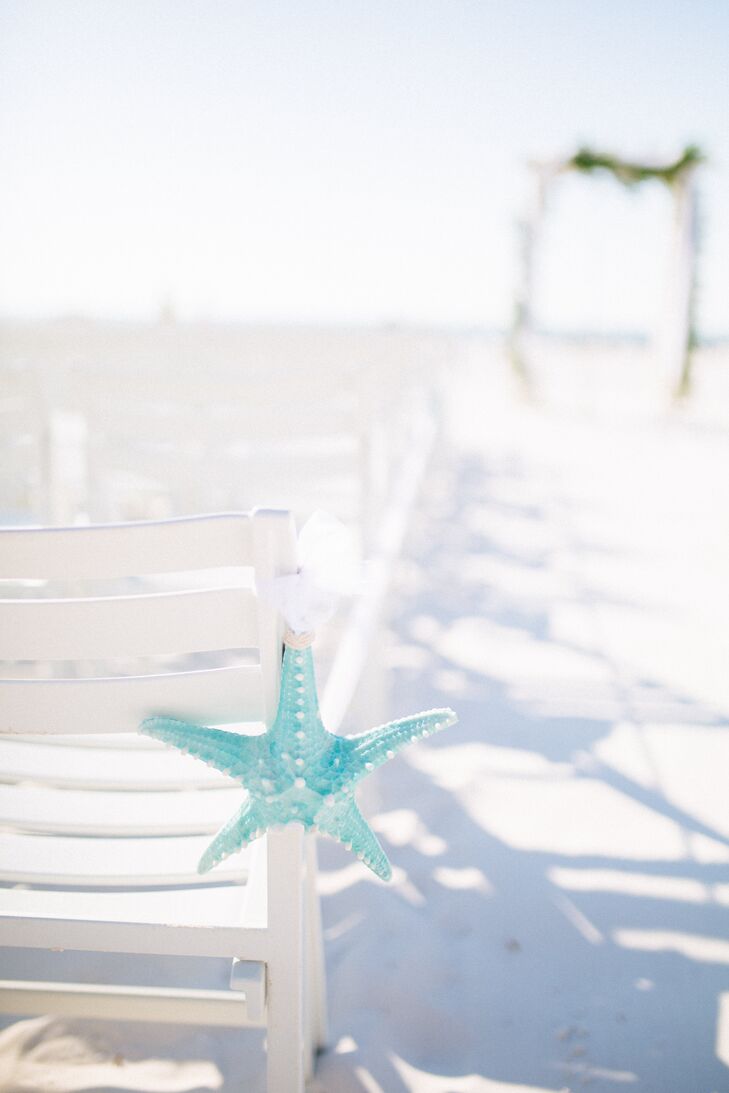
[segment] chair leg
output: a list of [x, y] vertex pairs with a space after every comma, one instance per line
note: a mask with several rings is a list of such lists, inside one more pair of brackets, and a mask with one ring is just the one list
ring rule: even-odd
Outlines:
[[267, 966], [267, 1093], [304, 1093], [304, 897], [303, 881], [304, 867], [304, 833], [300, 825], [293, 825], [282, 830], [268, 833], [268, 929], [271, 940], [271, 951]]
[[313, 1073], [315, 1054], [327, 1044], [326, 978], [320, 902], [317, 887], [317, 860], [316, 837], [310, 834], [306, 839], [305, 908], [305, 928], [307, 964], [305, 982], [308, 1042], [306, 1046], [305, 1061], [307, 1065], [307, 1077]]

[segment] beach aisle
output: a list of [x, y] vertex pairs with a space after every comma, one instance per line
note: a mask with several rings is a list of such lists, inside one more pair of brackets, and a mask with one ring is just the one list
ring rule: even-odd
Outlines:
[[[526, 404], [513, 397], [504, 365], [489, 348], [474, 341], [470, 361], [454, 380], [446, 443], [433, 467], [392, 596], [388, 657], [392, 686], [392, 717], [443, 704], [458, 710], [459, 724], [406, 750], [362, 786], [362, 806], [394, 864], [394, 882], [385, 886], [336, 844], [320, 839], [321, 884], [329, 980], [330, 1048], [321, 1058], [309, 1093], [529, 1093], [634, 1090], [638, 1093], [722, 1093], [729, 1088], [729, 671], [729, 474], [729, 432], [663, 409], [654, 384], [631, 387], [629, 367], [608, 379], [564, 368], [544, 403]], [[0, 1093], [103, 1091], [264, 1093], [261, 1033], [40, 1020], [17, 1023], [0, 1033]], [[172, 985], [183, 974], [176, 961], [158, 960], [141, 971]], [[228, 969], [215, 965], [201, 986], [224, 986]], [[40, 975], [45, 954], [29, 954], [31, 966], [6, 970]], [[79, 974], [75, 954], [67, 953], [68, 975]], [[87, 960], [80, 972], [92, 978], [96, 969]]]
[[452, 405], [449, 459], [436, 468], [400, 574], [393, 616], [394, 715], [449, 703], [461, 722], [382, 769], [367, 807], [395, 865], [395, 884], [383, 888], [326, 843], [321, 855], [330, 985], [332, 1048], [321, 1062], [316, 1090], [334, 1093], [476, 1093], [631, 1089], [639, 1093], [718, 1093], [729, 1088], [729, 671], [729, 551], [729, 432], [703, 429], [664, 407], [655, 383], [631, 384], [631, 372], [582, 378], [582, 396], [551, 386], [547, 405], [524, 405], [510, 397], [496, 364], [476, 347]]

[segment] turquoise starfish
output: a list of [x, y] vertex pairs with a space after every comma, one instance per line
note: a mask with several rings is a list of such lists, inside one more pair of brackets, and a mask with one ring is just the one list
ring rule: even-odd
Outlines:
[[432, 710], [397, 720], [353, 737], [341, 737], [325, 730], [320, 716], [311, 648], [298, 650], [285, 645], [279, 705], [274, 724], [260, 736], [243, 735], [155, 716], [143, 722], [140, 731], [198, 758], [239, 781], [249, 793], [240, 810], [223, 826], [202, 856], [198, 868], [202, 874], [272, 827], [295, 822], [334, 838], [350, 849], [379, 877], [388, 881], [392, 872], [387, 856], [358, 808], [353, 791], [356, 784], [371, 771], [393, 757], [404, 746], [456, 722], [456, 716], [451, 709]]

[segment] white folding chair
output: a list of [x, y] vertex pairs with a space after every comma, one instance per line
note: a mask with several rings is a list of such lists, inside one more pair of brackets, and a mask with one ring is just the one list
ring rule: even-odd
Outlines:
[[[50, 1013], [151, 1021], [266, 1027], [270, 1092], [299, 1091], [325, 1034], [323, 964], [313, 844], [298, 826], [272, 833], [204, 878], [196, 873], [197, 858], [211, 831], [233, 811], [243, 791], [219, 773], [134, 735], [142, 719], [155, 714], [255, 731], [272, 722], [276, 712], [282, 649], [282, 620], [256, 596], [251, 576], [266, 577], [295, 570], [295, 532], [289, 513], [262, 511], [145, 523], [66, 528], [0, 530], [0, 574], [7, 597], [0, 602], [0, 657], [16, 678], [0, 678], [0, 733], [0, 765], [5, 785], [0, 787], [0, 940], [3, 946], [123, 953], [232, 958], [230, 990], [177, 989], [31, 981], [1, 983], [0, 1012], [21, 1015]], [[84, 666], [83, 676], [56, 678], [46, 665], [70, 661]], [[150, 674], [133, 668], [139, 658], [162, 658]], [[109, 675], [108, 663], [133, 669], [134, 674]], [[215, 666], [195, 666], [198, 655], [219, 658]], [[72, 599], [56, 593], [67, 581], [77, 591]], [[213, 580], [200, 579], [214, 570], [223, 571]]]

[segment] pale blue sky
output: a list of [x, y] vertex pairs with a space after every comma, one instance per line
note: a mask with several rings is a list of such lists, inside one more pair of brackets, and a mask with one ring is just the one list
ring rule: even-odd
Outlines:
[[[383, 320], [504, 325], [510, 316], [514, 270], [514, 222], [520, 206], [526, 156], [570, 153], [579, 141], [633, 155], [673, 155], [686, 141], [698, 141], [712, 156], [702, 184], [705, 230], [700, 317], [704, 332], [729, 332], [729, 3], [713, 0], [250, 0], [0, 0], [0, 314], [152, 316], [168, 298], [183, 317], [350, 322]], [[554, 203], [542, 265], [540, 308], [544, 321], [558, 327], [650, 328], [661, 296], [661, 261], [671, 219], [668, 200], [658, 186], [631, 196], [606, 181], [567, 181]]]

